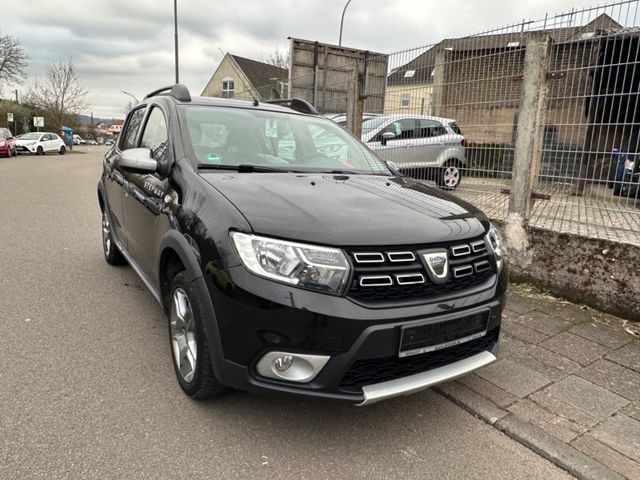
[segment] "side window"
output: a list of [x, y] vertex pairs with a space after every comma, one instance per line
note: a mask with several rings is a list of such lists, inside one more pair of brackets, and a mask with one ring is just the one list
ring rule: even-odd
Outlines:
[[46, 134], [43, 139], [43, 140], [48, 141], [52, 140], [54, 139], [53, 135], [49, 134]]
[[130, 115], [126, 126], [121, 135], [121, 141], [120, 146], [121, 150], [127, 150], [125, 149], [135, 148], [135, 141], [142, 121], [144, 116], [144, 107], [134, 110]]
[[409, 139], [414, 138], [415, 128], [415, 119], [402, 119], [394, 122], [384, 130], [393, 132], [397, 136], [392, 140], [405, 139]]
[[442, 124], [434, 120], [418, 119], [418, 138], [427, 138], [434, 137], [446, 134], [447, 132], [445, 128]]
[[150, 113], [143, 132], [140, 147], [150, 149], [155, 160], [160, 161], [164, 159], [167, 151], [168, 135], [167, 127], [165, 118], [159, 107], [153, 107]]

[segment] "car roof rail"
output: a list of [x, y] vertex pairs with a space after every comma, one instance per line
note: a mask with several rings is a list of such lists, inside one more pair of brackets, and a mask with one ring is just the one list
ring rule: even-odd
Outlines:
[[182, 84], [173, 84], [175, 85], [166, 86], [153, 91], [145, 96], [144, 99], [146, 99], [163, 93], [168, 92], [168, 95], [173, 97], [177, 100], [181, 102], [191, 102], [191, 97], [190, 92], [186, 86]]
[[280, 105], [290, 108], [301, 113], [311, 114], [315, 115], [319, 115], [319, 113], [315, 107], [312, 104], [305, 100], [297, 98], [292, 98], [288, 99], [284, 99], [266, 100], [262, 102], [265, 103]]

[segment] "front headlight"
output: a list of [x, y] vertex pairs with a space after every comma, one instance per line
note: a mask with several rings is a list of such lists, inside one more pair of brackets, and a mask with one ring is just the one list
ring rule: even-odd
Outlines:
[[497, 264], [499, 270], [501, 269], [503, 264], [502, 251], [502, 236], [499, 230], [491, 223], [489, 231], [487, 234], [487, 238], [496, 257]]
[[237, 232], [231, 232], [231, 237], [242, 262], [246, 268], [257, 275], [304, 288], [319, 290], [324, 292], [338, 294], [342, 292], [348, 279], [350, 271], [349, 264], [343, 252], [338, 249], [310, 245], [285, 241]]

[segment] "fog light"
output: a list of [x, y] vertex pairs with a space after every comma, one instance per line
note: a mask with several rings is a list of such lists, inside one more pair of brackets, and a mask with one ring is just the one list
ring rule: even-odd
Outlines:
[[279, 372], [282, 372], [290, 368], [293, 363], [293, 357], [290, 355], [284, 355], [276, 358], [274, 362], [275, 369]]
[[257, 372], [264, 377], [290, 381], [295, 382], [307, 382], [315, 378], [329, 360], [330, 356], [300, 354], [294, 353], [274, 351], [266, 354], [262, 357], [256, 366]]

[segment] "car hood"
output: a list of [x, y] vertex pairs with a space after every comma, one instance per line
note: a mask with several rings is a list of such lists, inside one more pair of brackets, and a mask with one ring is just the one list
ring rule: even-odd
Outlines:
[[421, 244], [467, 239], [482, 235], [488, 230], [488, 221], [485, 215], [473, 206], [420, 181], [395, 177], [385, 177], [368, 175], [291, 174], [287, 173], [242, 173], [200, 172], [203, 178], [233, 203], [249, 222], [255, 233], [288, 239], [328, 245], [345, 246]]
[[28, 145], [33, 144], [38, 142], [38, 140], [29, 140], [19, 139], [15, 139], [15, 144], [18, 145]]

